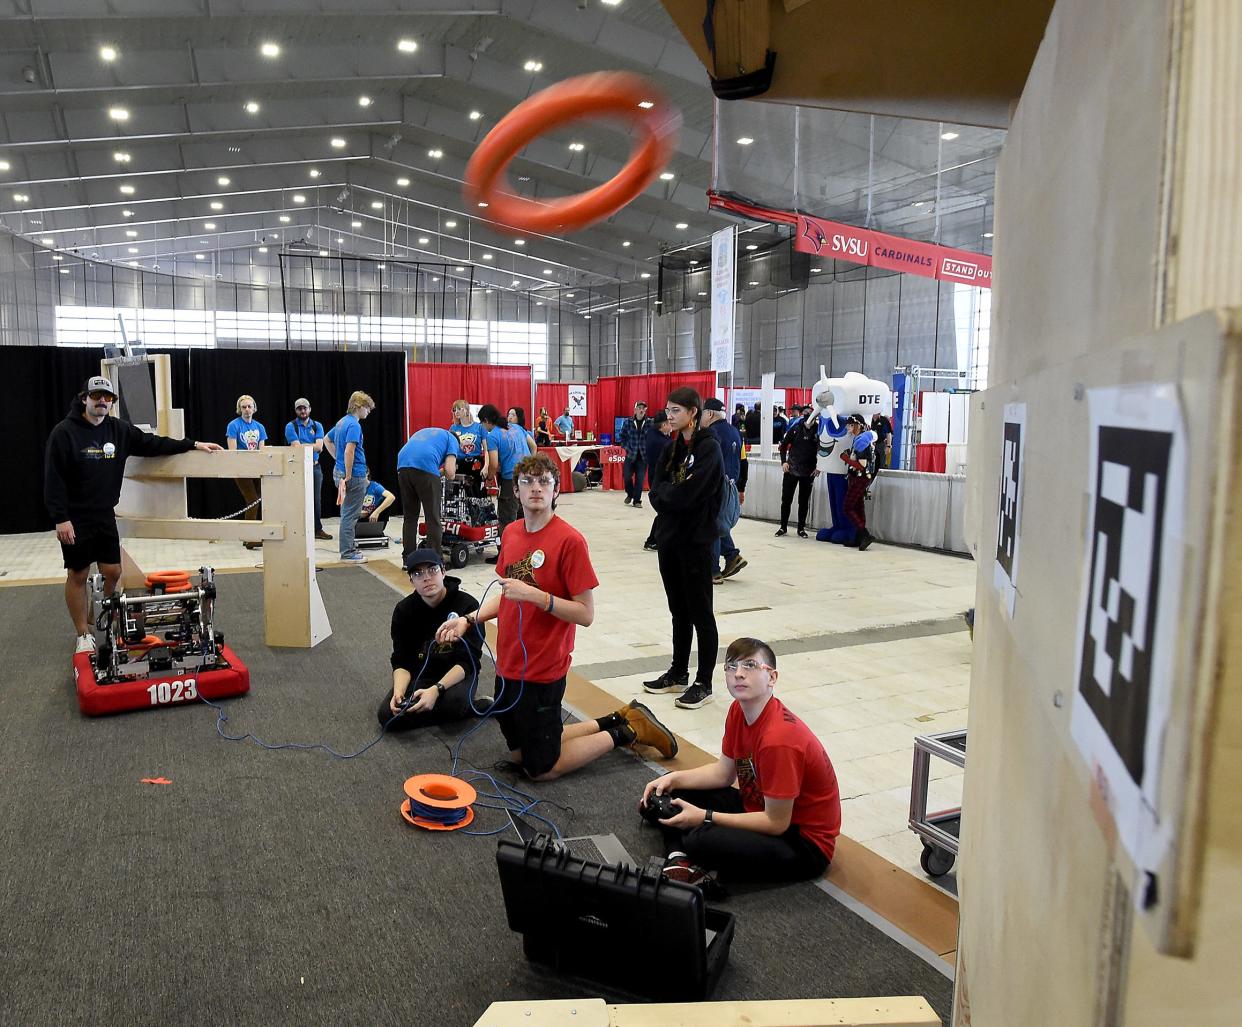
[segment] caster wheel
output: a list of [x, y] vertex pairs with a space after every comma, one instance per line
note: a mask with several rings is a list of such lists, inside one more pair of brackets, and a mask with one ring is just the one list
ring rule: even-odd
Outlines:
[[450, 565], [457, 570], [467, 565], [469, 557], [469, 548], [465, 545], [459, 544], [453, 546], [450, 553]]
[[936, 847], [925, 845], [920, 860], [920, 864], [925, 873], [931, 877], [939, 877], [949, 872], [955, 863], [955, 856]]

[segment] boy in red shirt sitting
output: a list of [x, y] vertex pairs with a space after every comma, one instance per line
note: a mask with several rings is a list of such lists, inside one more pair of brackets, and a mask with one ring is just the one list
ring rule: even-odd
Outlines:
[[725, 682], [734, 701], [727, 714], [721, 756], [717, 763], [690, 770], [675, 771], [651, 781], [643, 792], [640, 809], [652, 794], [669, 794], [678, 814], [659, 823], [669, 854], [663, 873], [672, 879], [700, 885], [714, 873], [733, 881], [794, 881], [821, 877], [832, 858], [841, 820], [840, 796], [834, 769], [819, 739], [773, 694], [778, 675], [775, 656], [767, 644], [755, 638], [738, 638], [728, 648], [725, 661]]
[[547, 454], [538, 453], [521, 459], [514, 467], [514, 486], [523, 516], [504, 527], [496, 570], [502, 579], [501, 590], [488, 596], [477, 611], [444, 623], [436, 634], [438, 642], [453, 642], [488, 620], [498, 619], [495, 708], [512, 759], [534, 780], [551, 780], [577, 769], [616, 748], [639, 743], [656, 749], [667, 759], [677, 754], [677, 739], [645, 706], [636, 702], [602, 718], [568, 725], [562, 723], [561, 709], [577, 626], [590, 627], [594, 617], [593, 590], [598, 584], [584, 536], [554, 513], [553, 506], [559, 490], [559, 467]]

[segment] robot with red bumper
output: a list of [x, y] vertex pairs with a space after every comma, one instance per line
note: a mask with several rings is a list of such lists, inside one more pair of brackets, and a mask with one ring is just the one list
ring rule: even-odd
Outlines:
[[249, 669], [224, 642], [223, 634], [215, 630], [213, 621], [216, 592], [213, 570], [204, 566], [193, 584], [187, 571], [171, 571], [147, 575], [147, 589], [103, 594], [103, 576], [95, 574], [90, 583], [95, 625], [102, 638], [95, 651], [75, 654], [73, 664], [79, 706], [83, 713], [91, 716], [241, 695], [249, 690]]

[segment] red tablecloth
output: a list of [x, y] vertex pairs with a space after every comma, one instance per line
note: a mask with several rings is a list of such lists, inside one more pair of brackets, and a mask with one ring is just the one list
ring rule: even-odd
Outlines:
[[[624, 487], [622, 470], [625, 450], [621, 447], [591, 445], [587, 444], [558, 447], [540, 447], [539, 451], [546, 454], [560, 465], [561, 492], [567, 494], [575, 491], [573, 484], [572, 471], [583, 453], [596, 452], [603, 471], [601, 485], [602, 490], [622, 490]], [[559, 449], [573, 450], [572, 460], [561, 458]]]
[[915, 470], [921, 472], [946, 473], [946, 451], [947, 445], [942, 443], [919, 443], [915, 451]]

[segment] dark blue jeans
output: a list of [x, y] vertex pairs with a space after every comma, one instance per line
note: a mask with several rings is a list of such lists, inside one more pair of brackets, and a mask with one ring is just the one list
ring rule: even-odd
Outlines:
[[726, 562], [741, 552], [732, 541], [731, 532], [727, 532], [722, 536], [718, 537], [713, 545], [713, 568], [717, 574], [723, 569], [720, 561], [722, 556]]
[[646, 460], [640, 456], [627, 454], [623, 466], [623, 479], [627, 498], [634, 501], [641, 502], [643, 494], [643, 486], [646, 476]]

